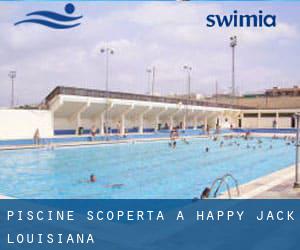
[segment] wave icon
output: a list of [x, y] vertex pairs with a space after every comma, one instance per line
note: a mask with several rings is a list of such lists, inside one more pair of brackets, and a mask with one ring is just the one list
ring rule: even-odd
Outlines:
[[[32, 12], [26, 15], [26, 16], [31, 17], [33, 16], [34, 18], [22, 20], [14, 24], [15, 26], [26, 23], [32, 23], [41, 25], [56, 29], [67, 29], [76, 27], [80, 25], [80, 23], [70, 24], [66, 24], [66, 23], [78, 20], [82, 18], [84, 16], [69, 16], [74, 13], [75, 9], [74, 5], [70, 3], [69, 3], [67, 4], [66, 4], [64, 9], [66, 14], [68, 14], [69, 15], [65, 15], [50, 11], [38, 11]], [[41, 19], [38, 17], [43, 17], [48, 19]]]

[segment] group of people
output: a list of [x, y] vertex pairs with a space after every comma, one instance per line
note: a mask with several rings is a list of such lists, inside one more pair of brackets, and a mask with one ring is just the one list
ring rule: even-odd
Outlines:
[[[176, 140], [179, 139], [179, 133], [177, 128], [173, 128], [170, 132], [170, 142], [168, 143], [169, 147], [176, 148], [177, 142]], [[182, 138], [181, 140], [184, 144], [189, 145], [190, 143], [186, 138]]]
[[[91, 140], [95, 140], [94, 139], [99, 131], [95, 125], [93, 125], [90, 129]], [[120, 135], [121, 136], [126, 137], [126, 133], [122, 133], [121, 124], [121, 123], [119, 120], [116, 125], [116, 134]], [[107, 127], [107, 126], [104, 122], [103, 126], [103, 130], [104, 134], [110, 134], [112, 133], [112, 129], [111, 127]], [[79, 128], [78, 129], [78, 133], [79, 135], [83, 134], [85, 128], [81, 127]]]
[[[236, 138], [243, 138], [245, 140], [253, 140], [253, 138], [249, 137], [249, 134], [245, 134], [247, 135], [237, 136], [231, 136], [233, 135], [228, 136], [224, 136], [219, 145], [221, 148], [226, 145], [224, 141], [229, 140], [229, 144], [228, 142], [227, 146], [232, 146], [236, 145], [238, 147], [242, 146], [240, 142], [235, 140], [233, 142], [232, 140]], [[256, 149], [256, 147], [261, 148], [262, 148], [263, 142], [261, 139], [257, 139], [256, 142], [256, 144], [252, 146], [251, 147], [249, 143], [246, 144], [246, 148], [248, 149], [253, 148], [251, 149]], [[272, 143], [269, 147], [269, 149], [271, 149], [273, 148]], [[215, 138], [214, 136], [213, 141], [217, 141], [216, 136]]]

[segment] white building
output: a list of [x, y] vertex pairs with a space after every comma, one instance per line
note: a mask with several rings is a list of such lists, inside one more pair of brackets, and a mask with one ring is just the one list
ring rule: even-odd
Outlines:
[[109, 127], [113, 129], [120, 127], [121, 133], [128, 131], [143, 133], [146, 131], [156, 131], [168, 124], [167, 128], [178, 127], [185, 129], [195, 129], [202, 126], [206, 127], [215, 128], [218, 123], [220, 127], [228, 126], [227, 127], [238, 125], [236, 123], [240, 110], [236, 109], [232, 109], [229, 105], [225, 106], [220, 105], [214, 106], [208, 106], [205, 102], [197, 101], [189, 101], [180, 99], [163, 97], [103, 91], [71, 88], [63, 87], [57, 87], [46, 99], [48, 105], [53, 115], [54, 126], [54, 130], [63, 133], [64, 130], [74, 130], [78, 132], [78, 128], [82, 127], [88, 129], [94, 126], [98, 128], [100, 134], [104, 134], [105, 127]]
[[47, 110], [38, 110], [0, 109], [0, 140], [32, 138], [36, 130], [39, 129], [41, 138], [50, 138], [54, 136], [73, 135], [78, 134], [81, 127], [86, 133], [90, 133], [92, 127], [96, 128], [98, 134], [104, 134], [109, 131], [113, 133], [145, 133], [157, 131], [164, 128], [179, 127], [183, 129], [204, 129], [208, 127], [212, 129], [217, 127], [224, 128], [291, 128], [295, 127], [295, 122], [293, 116], [295, 112], [300, 112], [300, 109], [280, 109], [276, 110], [264, 109], [257, 110], [233, 105], [210, 104], [206, 102], [197, 100], [185, 100], [174, 98], [115, 92], [108, 92], [97, 90], [93, 90], [65, 87], [56, 87], [46, 98]]

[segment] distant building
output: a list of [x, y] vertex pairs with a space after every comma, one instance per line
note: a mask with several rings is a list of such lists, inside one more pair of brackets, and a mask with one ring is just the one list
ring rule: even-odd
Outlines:
[[269, 97], [289, 96], [300, 96], [300, 88], [297, 86], [295, 86], [291, 88], [285, 88], [273, 87], [272, 89], [268, 89], [265, 91], [265, 95]]
[[[202, 94], [196, 93], [191, 93], [190, 96], [191, 101], [192, 100], [200, 100], [204, 99], [204, 96]], [[179, 99], [188, 99], [189, 97], [187, 94], [170, 94], [172, 95], [168, 95], [168, 97], [178, 98]]]

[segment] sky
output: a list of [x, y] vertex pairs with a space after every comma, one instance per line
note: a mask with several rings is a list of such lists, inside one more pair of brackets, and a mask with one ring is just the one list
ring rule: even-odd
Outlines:
[[[11, 86], [8, 74], [9, 70], [17, 70], [17, 77], [15, 82], [16, 104], [40, 103], [52, 89], [59, 85], [99, 89], [105, 89], [105, 56], [99, 52], [104, 45], [114, 49], [115, 54], [110, 56], [109, 71], [109, 89], [113, 91], [144, 93], [148, 92], [147, 68], [156, 66], [155, 92], [161, 94], [186, 93], [186, 73], [183, 69], [184, 64], [191, 66], [191, 91], [205, 95], [215, 94], [215, 81], [218, 81], [220, 93], [230, 92], [231, 82], [231, 50], [229, 46], [229, 37], [235, 34], [238, 38], [238, 44], [236, 48], [236, 84], [239, 93], [259, 92], [274, 86], [291, 86], [300, 84], [299, 55], [300, 49], [300, 2], [248, 2], [241, 3], [219, 2], [114, 2], [85, 2], [75, 3], [76, 9], [73, 15], [84, 15], [80, 26], [67, 30], [55, 30], [33, 24], [13, 25], [17, 21], [24, 19], [27, 13], [38, 10], [48, 10], [64, 13], [64, 7], [67, 2], [44, 3], [32, 2], [0, 2], [0, 106], [9, 106]], [[277, 28], [206, 28], [206, 17], [210, 14], [230, 14], [235, 10], [243, 14], [257, 14], [260, 9], [266, 14], [277, 14]]]

